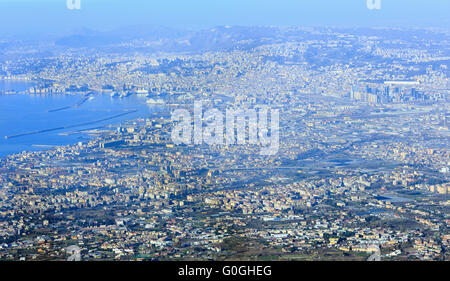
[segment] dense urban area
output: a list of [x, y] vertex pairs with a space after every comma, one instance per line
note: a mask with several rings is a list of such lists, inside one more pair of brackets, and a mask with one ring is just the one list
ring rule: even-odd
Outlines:
[[[133, 37], [131, 31], [102, 33], [86, 30], [81, 33], [38, 43], [0, 40], [0, 80], [36, 81], [38, 85], [22, 92], [4, 91], [0, 94], [47, 95], [79, 95], [81, 108], [87, 96], [106, 95], [119, 100], [138, 95], [145, 97], [149, 107], [158, 106], [164, 109], [141, 118], [87, 132], [90, 140], [41, 151], [28, 151], [0, 158], [0, 260], [350, 260], [450, 260], [449, 169], [450, 163], [448, 113], [449, 101], [450, 33], [441, 30], [242, 27], [223, 26], [194, 32], [154, 28]], [[260, 144], [213, 145], [201, 144], [174, 144], [170, 136], [174, 123], [170, 113], [181, 108], [193, 111], [194, 101], [202, 101], [204, 109], [252, 109], [264, 105], [280, 111], [279, 151], [274, 155], [260, 155]]]

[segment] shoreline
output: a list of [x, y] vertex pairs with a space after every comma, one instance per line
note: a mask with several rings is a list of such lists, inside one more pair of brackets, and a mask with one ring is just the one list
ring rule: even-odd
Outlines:
[[[2, 97], [3, 107], [7, 110], [2, 117], [4, 126], [3, 130], [0, 134], [0, 144], [2, 148], [0, 152], [0, 159], [25, 152], [32, 152], [45, 150], [49, 147], [38, 146], [43, 144], [55, 147], [75, 144], [81, 140], [90, 139], [95, 136], [90, 135], [91, 132], [84, 133], [85, 130], [101, 127], [118, 126], [135, 119], [144, 118], [154, 113], [154, 109], [149, 109], [148, 105], [139, 100], [133, 98], [128, 101], [123, 103], [112, 99], [108, 93], [99, 93], [90, 91], [89, 97], [93, 96], [100, 98], [97, 102], [93, 112], [92, 107], [84, 110], [82, 105], [81, 107], [80, 117], [88, 113], [89, 118], [75, 118], [71, 117], [72, 112], [68, 112], [60, 111], [54, 112], [56, 119], [64, 118], [65, 122], [58, 122], [53, 124], [51, 121], [53, 117], [39, 117], [43, 114], [48, 114], [48, 110], [55, 110], [55, 104], [46, 102], [41, 100], [62, 98], [61, 102], [56, 101], [56, 107], [62, 106], [66, 103], [71, 106], [77, 105], [82, 97], [86, 96], [86, 93], [42, 94], [31, 94], [22, 92], [10, 94], [0, 94], [0, 101]], [[23, 111], [19, 108], [14, 110], [8, 110], [8, 103], [17, 100], [25, 106], [26, 115], [31, 114], [34, 122], [34, 120], [44, 120], [32, 126], [28, 126], [28, 130], [18, 131], [21, 125], [14, 126], [16, 118], [16, 113]], [[28, 139], [21, 140], [13, 138], [14, 136], [51, 130], [54, 129], [65, 129], [63, 130], [54, 132], [36, 137], [32, 136]], [[39, 103], [39, 107], [34, 109], [36, 101]], [[95, 108], [99, 110], [98, 114]], [[62, 97], [66, 97], [67, 101]], [[76, 101], [72, 101], [75, 97]], [[4, 139], [6, 135], [8, 139]], [[95, 121], [97, 124], [93, 125]]]

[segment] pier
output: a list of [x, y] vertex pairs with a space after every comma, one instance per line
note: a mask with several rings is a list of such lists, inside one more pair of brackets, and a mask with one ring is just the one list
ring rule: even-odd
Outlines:
[[105, 118], [97, 120], [82, 123], [68, 126], [54, 128], [48, 129], [29, 132], [24, 133], [10, 136], [5, 136], [5, 139], [9, 139], [21, 137], [25, 136], [38, 134], [55, 131], [74, 128], [76, 127], [80, 127], [94, 124], [113, 119], [133, 113], [137, 112], [139, 110], [133, 110], [123, 113], [119, 114]]
[[77, 103], [71, 106], [67, 106], [51, 110], [48, 110], [49, 113], [56, 112], [72, 108], [77, 108], [86, 102], [89, 98], [92, 93], [93, 95], [93, 92], [92, 92], [85, 94]]

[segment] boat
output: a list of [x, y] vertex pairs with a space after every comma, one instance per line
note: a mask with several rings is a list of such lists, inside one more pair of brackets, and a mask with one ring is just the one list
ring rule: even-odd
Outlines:
[[156, 100], [151, 98], [147, 100], [146, 103], [149, 104], [163, 104], [165, 103], [162, 99], [158, 99]]

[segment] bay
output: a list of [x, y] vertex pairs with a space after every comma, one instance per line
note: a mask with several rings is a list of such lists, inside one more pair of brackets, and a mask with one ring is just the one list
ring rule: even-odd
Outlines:
[[[0, 94], [0, 157], [25, 151], [36, 151], [46, 149], [52, 146], [68, 145], [87, 140], [92, 137], [83, 133], [72, 133], [76, 131], [103, 127], [110, 125], [115, 125], [119, 126], [128, 120], [150, 117], [154, 114], [164, 110], [164, 106], [150, 106], [146, 103], [147, 97], [134, 95], [124, 98], [112, 97], [108, 94], [93, 94], [77, 108], [73, 106], [83, 99], [83, 95], [70, 95], [66, 94], [52, 95], [7, 94]], [[78, 127], [35, 134], [26, 135], [6, 139], [5, 137], [24, 134], [41, 130], [70, 126], [96, 121], [103, 120], [103, 121]], [[23, 91], [29, 86], [15, 83], [14, 89], [9, 88], [8, 90]], [[107, 120], [105, 119], [129, 112], [131, 113]], [[3, 88], [8, 87], [3, 84]]]

